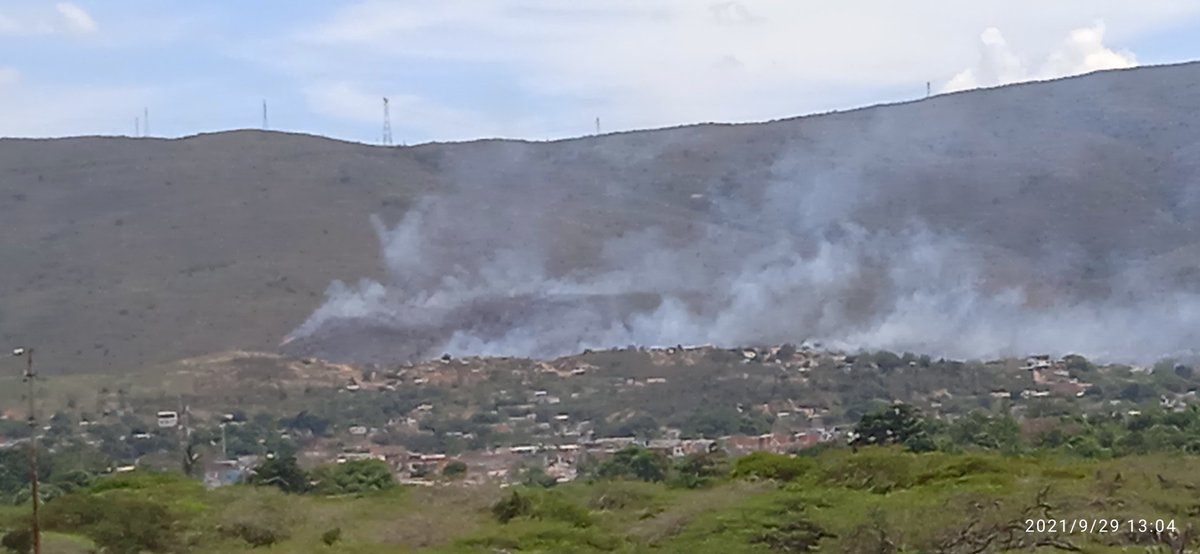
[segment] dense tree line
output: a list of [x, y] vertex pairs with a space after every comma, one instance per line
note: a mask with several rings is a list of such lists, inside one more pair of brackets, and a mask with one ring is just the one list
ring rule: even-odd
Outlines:
[[1050, 450], [1093, 458], [1105, 458], [1154, 453], [1175, 453], [1200, 454], [1200, 406], [1191, 406], [1181, 410], [1148, 409], [1144, 412], [1097, 414], [1068, 414], [1035, 420], [1018, 421], [1010, 416], [975, 411], [949, 422], [927, 418], [916, 408], [902, 403], [881, 408], [864, 416], [854, 428], [850, 444], [856, 446], [899, 444], [914, 452], [937, 450], [956, 451], [974, 449], [998, 451], [1009, 455]]

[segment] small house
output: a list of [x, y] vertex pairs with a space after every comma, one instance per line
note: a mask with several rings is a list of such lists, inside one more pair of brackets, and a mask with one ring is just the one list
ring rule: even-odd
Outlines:
[[157, 414], [157, 422], [159, 428], [175, 428], [178, 424], [178, 413], [174, 411], [159, 411]]

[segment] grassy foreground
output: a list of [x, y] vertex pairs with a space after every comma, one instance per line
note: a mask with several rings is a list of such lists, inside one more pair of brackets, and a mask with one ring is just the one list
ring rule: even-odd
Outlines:
[[[991, 453], [912, 453], [877, 446], [854, 451], [836, 448], [810, 457], [755, 455], [737, 461], [725, 476], [696, 489], [627, 480], [582, 481], [549, 488], [398, 487], [374, 493], [342, 496], [289, 495], [270, 487], [235, 486], [206, 492], [198, 483], [170, 475], [131, 475], [101, 479], [84, 491], [51, 501], [45, 509], [46, 553], [106, 551], [224, 553], [268, 550], [277, 553], [476, 552], [686, 552], [690, 554], [756, 552], [1110, 552], [1182, 552], [1198, 543], [1195, 531], [1200, 515], [1200, 458], [1177, 455], [1137, 456], [1101, 461], [1045, 455], [1012, 457]], [[1075, 523], [1076, 530], [1027, 532], [1031, 519]], [[6, 507], [0, 513], [0, 527], [9, 530], [23, 526], [24, 510]], [[1119, 521], [1116, 532], [1082, 531], [1078, 519]]]

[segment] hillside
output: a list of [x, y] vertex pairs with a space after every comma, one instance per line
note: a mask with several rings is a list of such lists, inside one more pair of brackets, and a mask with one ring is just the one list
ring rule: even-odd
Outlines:
[[[383, 148], [290, 134], [239, 131], [174, 140], [105, 138], [0, 141], [0, 256], [0, 344], [35, 344], [46, 372], [118, 371], [228, 349], [272, 350], [287, 336], [290, 351], [356, 361], [466, 354], [553, 356], [599, 345], [782, 342], [810, 338], [950, 355], [1024, 354], [1020, 350], [1079, 351], [1104, 358], [1152, 358], [1196, 345], [1197, 246], [1200, 150], [1200, 64], [1121, 71], [942, 96], [917, 102], [749, 125], [705, 125], [540, 143], [496, 141]], [[322, 295], [336, 279], [353, 284], [335, 288], [329, 301]]]

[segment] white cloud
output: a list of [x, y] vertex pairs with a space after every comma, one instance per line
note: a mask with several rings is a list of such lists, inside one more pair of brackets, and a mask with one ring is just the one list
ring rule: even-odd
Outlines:
[[1117, 52], [1104, 45], [1105, 25], [1101, 21], [1092, 26], [1071, 31], [1068, 38], [1034, 70], [1010, 47], [999, 29], [992, 27], [985, 30], [981, 36], [980, 55], [977, 65], [959, 72], [946, 84], [944, 91], [948, 92], [1034, 80], [1064, 77], [1101, 70], [1133, 67], [1137, 65], [1136, 57], [1130, 52]]
[[97, 31], [98, 27], [96, 23], [89, 13], [77, 5], [70, 3], [64, 2], [56, 4], [56, 10], [71, 31], [79, 33], [92, 33]]
[[0, 67], [0, 88], [16, 84], [20, 78], [20, 74], [18, 70], [8, 67]]
[[16, 10], [6, 13], [0, 11], [0, 37], [7, 36], [23, 37], [60, 34], [65, 35], [81, 35], [92, 34], [98, 31], [99, 27], [93, 17], [83, 8], [73, 3], [63, 2], [54, 5], [54, 11], [39, 9]]
[[1061, 49], [1050, 56], [1043, 67], [1042, 76], [1058, 76], [1079, 74], [1099, 70], [1135, 67], [1138, 61], [1132, 52], [1117, 52], [1104, 45], [1105, 25], [1100, 22], [1091, 27], [1074, 30]]
[[[978, 0], [968, 3], [948, 3], [941, 0], [866, 0], [849, 4], [762, 0], [621, 0], [562, 2], [558, 0], [463, 0], [433, 4], [368, 0], [344, 6], [322, 24], [296, 32], [292, 46], [294, 76], [310, 82], [359, 63], [393, 67], [416, 61], [499, 67], [533, 97], [544, 96], [575, 102], [577, 112], [566, 116], [581, 122], [601, 114], [610, 129], [669, 125], [701, 121], [738, 121], [773, 118], [854, 105], [865, 91], [893, 91], [877, 100], [896, 100], [895, 89], [910, 88], [914, 97], [923, 95], [926, 81], [945, 82], [973, 61], [978, 29], [994, 27], [1006, 33], [988, 32], [998, 51], [989, 61], [997, 78], [1007, 80], [1117, 66], [1126, 56], [1103, 47], [1103, 38], [1123, 42], [1200, 11], [1200, 3], [1184, 0], [1136, 3], [1113, 0]], [[1032, 52], [1056, 52], [1033, 71], [1006, 46], [1004, 36]], [[1099, 19], [1115, 23], [1106, 38], [1102, 28], [1076, 30], [1067, 46], [1054, 45], [1083, 22]]]

